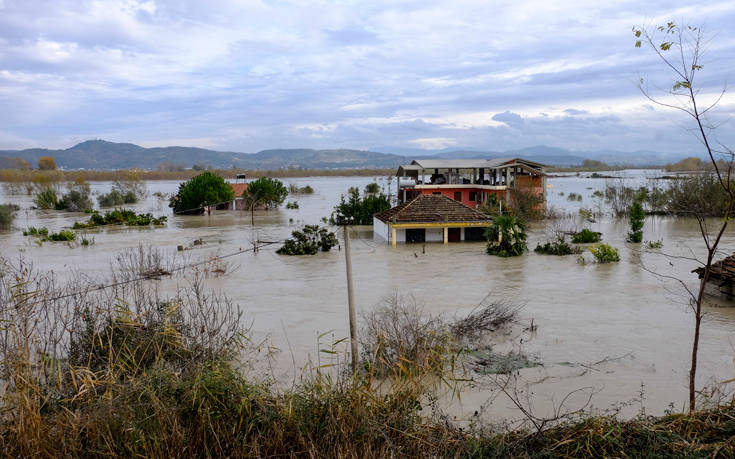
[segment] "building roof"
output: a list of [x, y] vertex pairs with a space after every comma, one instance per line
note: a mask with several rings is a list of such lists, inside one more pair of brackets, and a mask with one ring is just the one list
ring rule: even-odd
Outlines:
[[490, 221], [491, 217], [467, 206], [444, 195], [422, 195], [374, 216], [385, 223], [420, 223], [443, 222], [467, 222]]
[[397, 175], [405, 174], [408, 171], [417, 171], [431, 169], [494, 169], [510, 167], [520, 167], [530, 172], [540, 175], [544, 175], [543, 169], [546, 165], [521, 158], [516, 158], [508, 157], [506, 158], [484, 159], [423, 159], [413, 160], [411, 164], [399, 166]]
[[[732, 284], [735, 280], [735, 254], [730, 256], [716, 262], [711, 265], [709, 280], [714, 281], [719, 281], [723, 285]], [[700, 279], [704, 276], [704, 267], [700, 267], [693, 270], [692, 272], [697, 273]]]
[[240, 197], [242, 196], [244, 191], [248, 188], [248, 184], [246, 183], [231, 183], [227, 182], [232, 188], [236, 198]]

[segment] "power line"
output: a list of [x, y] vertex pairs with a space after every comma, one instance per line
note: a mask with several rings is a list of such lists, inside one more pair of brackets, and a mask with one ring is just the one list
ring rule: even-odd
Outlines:
[[[54, 301], [79, 295], [91, 292], [104, 290], [118, 286], [151, 279], [151, 276], [141, 276], [108, 284], [100, 285], [87, 289], [65, 294], [50, 298], [46, 301]], [[252, 248], [238, 251], [215, 257], [220, 259], [227, 258], [249, 252], [255, 252], [263, 247], [283, 242], [284, 241], [271, 241], [267, 242], [264, 242], [260, 245], [256, 245]], [[167, 273], [169, 274], [199, 266], [204, 265], [211, 262], [211, 259], [207, 260], [180, 266], [172, 269]]]

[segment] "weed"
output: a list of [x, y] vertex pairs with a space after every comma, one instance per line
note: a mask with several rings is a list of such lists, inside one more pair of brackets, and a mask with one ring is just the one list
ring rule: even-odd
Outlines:
[[579, 247], [568, 245], [564, 236], [560, 235], [554, 241], [546, 241], [542, 246], [539, 242], [534, 250], [534, 252], [541, 254], [563, 256], [563, 255], [578, 254], [582, 253], [582, 251]]
[[595, 246], [589, 248], [597, 263], [619, 262], [620, 260], [617, 248], [602, 243]]
[[646, 247], [649, 249], [658, 249], [663, 247], [663, 242], [662, 240], [659, 240], [655, 241], [646, 241]]
[[592, 231], [587, 228], [585, 228], [580, 231], [572, 235], [572, 243], [596, 243], [601, 241], [602, 233]]

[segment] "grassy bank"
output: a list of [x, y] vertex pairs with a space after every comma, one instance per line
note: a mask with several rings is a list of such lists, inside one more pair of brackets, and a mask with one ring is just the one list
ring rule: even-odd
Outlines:
[[[588, 457], [592, 456], [731, 457], [735, 454], [735, 406], [729, 405], [688, 415], [676, 414], [622, 421], [612, 417], [583, 417], [539, 431], [508, 431], [478, 422], [462, 429], [434, 408], [433, 384], [427, 384], [427, 374], [415, 371], [418, 366], [437, 373], [436, 359], [415, 346], [436, 350], [446, 347], [446, 338], [427, 340], [451, 331], [437, 320], [405, 321], [382, 315], [369, 322], [382, 336], [382, 322], [412, 327], [422, 339], [406, 342], [406, 333], [379, 339], [372, 355], [390, 364], [381, 368], [375, 360], [355, 376], [339, 367], [306, 369], [299, 380], [286, 389], [252, 368], [260, 346], [240, 324], [248, 322], [239, 307], [225, 296], [204, 290], [201, 278], [194, 276], [172, 296], [161, 297], [155, 282], [127, 282], [105, 290], [93, 290], [83, 277], [62, 284], [51, 274], [37, 271], [28, 265], [0, 260], [0, 379], [6, 384], [0, 398], [4, 415], [0, 420], [0, 450], [8, 457], [144, 456], [149, 457], [191, 456], [260, 457]], [[480, 320], [492, 325], [494, 318], [472, 316], [449, 327], [470, 332]], [[124, 275], [143, 268], [142, 263], [117, 267], [111, 279], [124, 280]]]
[[[130, 170], [101, 171], [89, 170], [64, 171], [18, 170], [6, 170], [0, 170], [0, 182], [19, 183], [34, 183], [88, 181], [107, 181], [124, 180], [129, 177]], [[337, 170], [303, 169], [254, 170], [225, 169], [211, 171], [227, 179], [234, 179], [239, 174], [246, 174], [248, 178], [264, 177], [293, 178], [321, 176], [386, 176], [395, 174], [395, 169], [341, 169]], [[135, 175], [142, 180], [187, 180], [202, 172], [193, 170], [179, 171], [161, 171], [135, 170]]]

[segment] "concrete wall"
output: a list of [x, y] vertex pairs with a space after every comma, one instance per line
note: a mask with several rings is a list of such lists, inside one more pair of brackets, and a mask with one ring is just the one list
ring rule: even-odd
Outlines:
[[373, 220], [373, 230], [374, 234], [389, 242], [391, 237], [391, 232], [387, 224], [378, 219], [374, 217]]

